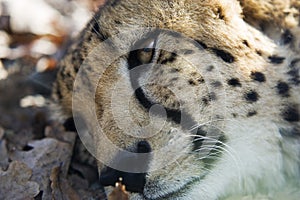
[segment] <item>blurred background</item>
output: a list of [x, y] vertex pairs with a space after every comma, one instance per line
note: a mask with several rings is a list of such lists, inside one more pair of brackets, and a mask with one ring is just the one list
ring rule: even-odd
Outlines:
[[84, 27], [94, 13], [103, 5], [105, 0], [0, 0], [0, 181], [0, 199], [101, 199], [105, 198], [100, 187], [97, 182], [97, 171], [94, 166], [84, 160], [80, 150], [74, 148], [76, 133], [71, 133], [54, 120], [50, 120], [46, 105], [51, 93], [51, 86], [57, 67], [56, 65], [63, 56], [74, 39]]

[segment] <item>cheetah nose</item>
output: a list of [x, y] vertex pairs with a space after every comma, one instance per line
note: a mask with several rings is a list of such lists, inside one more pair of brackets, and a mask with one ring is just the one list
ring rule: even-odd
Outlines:
[[[137, 173], [120, 171], [109, 167], [106, 167], [100, 174], [100, 183], [104, 186], [115, 186], [115, 183], [119, 181], [120, 178], [122, 178], [122, 184], [126, 185], [126, 190], [130, 192], [133, 192], [142, 193], [146, 182], [146, 173]], [[135, 167], [139, 167], [139, 169], [143, 169], [140, 171], [146, 172], [148, 168], [148, 166], [150, 159], [149, 157], [146, 157], [146, 159], [136, 160], [139, 159], [134, 153], [131, 157], [125, 157], [127, 158], [122, 157], [120, 158], [116, 161], [118, 166], [126, 165], [134, 163], [139, 163], [139, 166], [132, 166]], [[137, 153], [147, 153], [151, 152], [151, 148], [150, 144], [146, 141], [140, 141], [137, 145]]]

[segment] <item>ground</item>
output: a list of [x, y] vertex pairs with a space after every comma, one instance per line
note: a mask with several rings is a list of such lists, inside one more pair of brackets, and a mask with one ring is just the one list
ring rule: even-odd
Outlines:
[[50, 118], [46, 108], [47, 102], [50, 92], [51, 83], [55, 69], [55, 63], [61, 58], [72, 39], [85, 24], [91, 15], [103, 1], [99, 0], [76, 0], [68, 1], [44, 0], [27, 0], [23, 6], [20, 1], [10, 0], [0, 0], [0, 180], [0, 199], [105, 199], [104, 194], [97, 180], [97, 170], [91, 165], [85, 164], [78, 160], [75, 147], [76, 133], [67, 130], [56, 121]]

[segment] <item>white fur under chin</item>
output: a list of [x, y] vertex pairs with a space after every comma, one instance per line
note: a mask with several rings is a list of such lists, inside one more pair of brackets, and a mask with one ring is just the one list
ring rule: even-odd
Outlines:
[[[248, 120], [228, 121], [224, 131], [228, 138], [227, 144], [229, 145], [228, 151], [210, 172], [188, 195], [186, 199], [198, 199], [213, 200], [217, 199], [236, 200], [260, 200], [264, 199], [269, 200], [281, 200], [285, 199], [289, 200], [300, 199], [299, 182], [299, 164], [296, 158], [287, 159], [283, 153], [281, 144], [285, 142], [280, 134], [277, 126], [273, 123], [269, 121], [255, 120]], [[299, 151], [300, 147], [299, 142], [298, 145], [293, 145], [293, 148], [288, 150], [294, 152], [290, 152], [289, 156]], [[284, 174], [291, 174], [295, 180], [289, 180]], [[298, 183], [291, 183], [298, 179]]]

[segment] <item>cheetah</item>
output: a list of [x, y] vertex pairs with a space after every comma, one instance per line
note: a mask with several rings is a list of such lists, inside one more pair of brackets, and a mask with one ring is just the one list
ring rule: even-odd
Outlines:
[[54, 117], [63, 121], [72, 117], [79, 136], [88, 150], [97, 160], [100, 182], [109, 194], [120, 178], [125, 186], [131, 200], [148, 200], [171, 199], [189, 200], [246, 199], [300, 199], [300, 131], [299, 112], [300, 98], [299, 83], [300, 55], [299, 0], [142, 0], [108, 0], [93, 17], [60, 63], [56, 80], [53, 86], [51, 109]]

